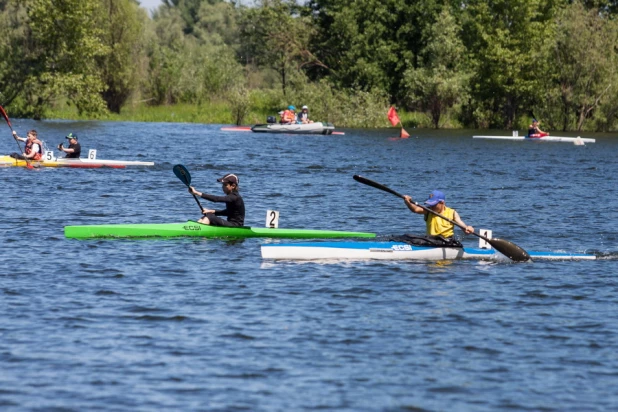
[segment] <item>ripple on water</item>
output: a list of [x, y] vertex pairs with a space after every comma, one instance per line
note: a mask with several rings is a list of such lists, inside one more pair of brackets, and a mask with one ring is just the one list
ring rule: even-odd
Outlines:
[[[391, 130], [347, 130], [344, 136], [271, 136], [219, 131], [220, 126], [160, 123], [32, 121], [15, 119], [16, 130], [36, 129], [47, 139], [66, 134], [67, 128], [80, 135], [83, 146], [97, 148], [100, 158], [155, 160], [154, 168], [117, 170], [0, 170], [4, 178], [2, 227], [5, 247], [0, 265], [1, 293], [0, 306], [0, 408], [32, 410], [417, 410], [614, 410], [618, 408], [616, 342], [617, 243], [615, 183], [611, 177], [616, 165], [616, 139], [599, 136], [596, 144], [583, 147], [471, 140], [472, 131], [415, 130], [411, 139], [395, 139]], [[280, 227], [371, 231], [384, 235], [423, 232], [423, 217], [411, 214], [400, 199], [358, 183], [351, 176], [359, 173], [423, 202], [430, 191], [439, 187], [466, 222], [531, 250], [592, 251], [598, 261], [511, 263], [473, 262], [265, 262], [260, 257], [261, 238], [238, 241], [207, 239], [74, 240], [63, 237], [64, 225], [180, 222], [200, 216], [196, 203], [170, 170], [177, 162], [188, 166], [197, 190], [221, 194], [216, 178], [231, 171], [240, 175], [249, 226], [263, 226], [267, 208], [280, 211]], [[590, 189], [607, 195], [604, 213], [592, 213], [584, 206], [590, 197]], [[192, 135], [199, 150], [190, 150], [178, 143]], [[466, 246], [477, 245], [477, 238], [464, 238]], [[5, 141], [5, 153], [15, 150]]]

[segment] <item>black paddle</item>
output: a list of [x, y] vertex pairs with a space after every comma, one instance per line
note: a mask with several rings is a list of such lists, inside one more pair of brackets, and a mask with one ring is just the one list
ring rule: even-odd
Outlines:
[[[186, 168], [186, 167], [180, 164], [173, 166], [173, 171], [176, 176], [188, 187], [190, 187], [191, 183], [191, 176], [189, 172]], [[202, 207], [202, 206], [197, 197], [194, 193], [193, 196], [202, 211], [206, 210]]]
[[[14, 133], [14, 129], [13, 129], [9, 118], [6, 112], [2, 106], [0, 106], [0, 113], [4, 118], [12, 132], [13, 133]], [[18, 141], [19, 140], [15, 139], [16, 143], [18, 146], [19, 150], [19, 154], [23, 153], [22, 152], [21, 146]], [[32, 169], [33, 167], [31, 163], [30, 163], [28, 159], [24, 159], [26, 160], [27, 168]], [[16, 162], [17, 164], [17, 160], [16, 158]]]
[[[522, 248], [506, 240], [496, 238], [490, 239], [474, 232], [472, 234], [486, 241], [498, 251], [512, 260], [518, 262], [531, 260], [529, 254]], [[367, 185], [392, 194], [403, 199], [404, 196], [388, 187], [359, 175], [353, 175], [354, 180]], [[465, 230], [466, 227], [414, 201], [415, 205]]]

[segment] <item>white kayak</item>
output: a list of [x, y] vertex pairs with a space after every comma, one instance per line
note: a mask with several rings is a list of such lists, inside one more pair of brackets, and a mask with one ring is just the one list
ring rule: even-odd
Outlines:
[[591, 138], [571, 137], [552, 136], [536, 137], [519, 136], [515, 135], [511, 136], [501, 136], [489, 135], [485, 136], [477, 135], [472, 138], [479, 139], [489, 139], [504, 140], [527, 141], [534, 141], [539, 142], [543, 141], [548, 142], [568, 142], [576, 144], [595, 143], [596, 140]]
[[[510, 261], [510, 259], [493, 249], [416, 246], [401, 242], [348, 241], [350, 242], [318, 242], [284, 243], [261, 245], [262, 258], [266, 259], [289, 260], [318, 260], [322, 259], [341, 260], [364, 260], [368, 259], [381, 260], [457, 260], [462, 259], [504, 261]], [[551, 260], [593, 260], [597, 257], [591, 254], [579, 253], [528, 251], [532, 260], [538, 259]]]
[[280, 124], [276, 123], [262, 124], [255, 125], [250, 129], [254, 132], [263, 133], [275, 133], [298, 134], [316, 134], [331, 135], [335, 127], [332, 123], [314, 122], [315, 123], [299, 124]]

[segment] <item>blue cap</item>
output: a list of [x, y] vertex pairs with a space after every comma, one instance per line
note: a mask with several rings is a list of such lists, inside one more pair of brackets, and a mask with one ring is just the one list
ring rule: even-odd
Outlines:
[[442, 192], [438, 190], [433, 190], [435, 191], [432, 191], [428, 198], [425, 202], [426, 205], [433, 206], [437, 205], [440, 202], [445, 202], [445, 194]]
[[295, 106], [291, 105], [289, 107], [288, 105], [288, 110], [294, 110], [295, 112], [295, 109], [296, 111]]

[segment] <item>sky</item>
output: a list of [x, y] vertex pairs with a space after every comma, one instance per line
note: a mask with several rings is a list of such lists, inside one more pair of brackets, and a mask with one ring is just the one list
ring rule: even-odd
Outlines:
[[137, 0], [139, 1], [141, 6], [149, 10], [152, 10], [156, 8], [161, 4], [162, 4], [162, 0]]

